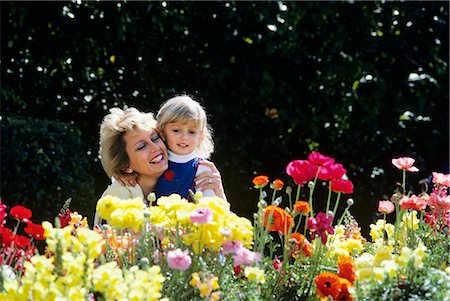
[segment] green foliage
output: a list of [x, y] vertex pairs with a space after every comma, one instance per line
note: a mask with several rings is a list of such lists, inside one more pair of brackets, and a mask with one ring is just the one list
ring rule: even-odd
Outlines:
[[222, 172], [228, 196], [235, 210], [249, 216], [255, 208], [249, 179], [256, 173], [265, 173], [273, 177], [285, 177], [280, 168], [290, 161], [304, 156], [312, 150], [340, 159], [348, 168], [348, 176], [355, 183], [356, 217], [368, 221], [369, 210], [377, 205], [374, 196], [389, 193], [393, 175], [385, 172], [392, 157], [406, 155], [415, 157], [421, 170], [416, 180], [429, 176], [431, 168], [447, 169], [449, 148], [448, 58], [449, 48], [448, 4], [444, 2], [312, 2], [238, 1], [198, 2], [101, 2], [1, 2], [2, 44], [2, 115], [7, 116], [16, 114], [72, 122], [80, 128], [85, 146], [81, 153], [91, 162], [90, 172], [96, 179], [96, 195], [100, 195], [108, 181], [97, 159], [98, 125], [110, 107], [128, 105], [155, 112], [163, 101], [176, 94], [186, 92], [198, 98], [207, 108], [215, 134], [216, 150], [213, 158]]
[[26, 117], [7, 117], [2, 119], [1, 124], [2, 141], [1, 148], [2, 157], [1, 172], [2, 176], [1, 187], [3, 201], [10, 205], [19, 204], [24, 204], [28, 207], [33, 209], [33, 219], [39, 222], [43, 220], [53, 220], [66, 200], [71, 197], [74, 210], [94, 210], [91, 205], [95, 195], [93, 178], [87, 172], [90, 163], [80, 150], [82, 143], [79, 130], [75, 126], [65, 123]]

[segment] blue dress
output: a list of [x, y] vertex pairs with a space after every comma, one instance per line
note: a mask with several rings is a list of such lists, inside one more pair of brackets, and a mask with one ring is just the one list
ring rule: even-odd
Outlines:
[[157, 198], [164, 196], [168, 196], [172, 194], [179, 194], [183, 198], [190, 200], [189, 189], [191, 189], [195, 194], [195, 185], [194, 181], [197, 171], [198, 165], [201, 159], [192, 154], [184, 156], [176, 155], [169, 151], [168, 169], [164, 173], [159, 179], [156, 186], [156, 194]]

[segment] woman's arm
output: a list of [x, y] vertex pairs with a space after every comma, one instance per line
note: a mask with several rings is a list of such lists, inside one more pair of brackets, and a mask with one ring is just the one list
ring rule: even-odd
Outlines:
[[203, 191], [209, 190], [209, 189], [214, 191], [216, 196], [227, 200], [224, 190], [221, 175], [219, 171], [213, 162], [202, 160], [200, 164], [210, 169], [210, 171], [205, 171], [197, 175], [194, 179], [196, 185], [196, 189], [199, 189]]

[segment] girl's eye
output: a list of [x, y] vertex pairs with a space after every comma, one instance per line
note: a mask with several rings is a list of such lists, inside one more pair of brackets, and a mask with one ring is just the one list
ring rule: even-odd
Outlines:
[[178, 133], [180, 131], [178, 129], [174, 129], [172, 130], [174, 133]]
[[190, 134], [196, 134], [196, 131], [191, 131], [193, 130], [189, 131]]

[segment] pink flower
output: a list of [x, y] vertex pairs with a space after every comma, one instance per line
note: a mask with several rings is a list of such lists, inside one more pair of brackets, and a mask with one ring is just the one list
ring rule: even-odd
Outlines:
[[309, 230], [310, 228], [311, 234], [311, 239], [315, 239], [316, 236], [320, 236], [321, 238], [322, 243], [325, 245], [327, 241], [327, 234], [334, 234], [334, 230], [332, 226], [332, 224], [334, 217], [330, 215], [328, 215], [322, 212], [319, 212], [315, 218], [309, 217], [311, 218], [308, 218], [307, 226]]
[[204, 224], [211, 222], [213, 218], [213, 213], [211, 209], [209, 208], [199, 208], [195, 210], [190, 217], [190, 221], [193, 223]]
[[427, 203], [430, 207], [434, 209], [436, 208], [446, 210], [450, 210], [450, 195], [442, 196], [439, 195], [435, 193], [431, 193], [427, 201]]
[[334, 192], [338, 193], [340, 192], [345, 194], [349, 194], [353, 193], [353, 184], [350, 180], [340, 179], [332, 179], [330, 184], [331, 186], [331, 190]]
[[401, 158], [396, 158], [392, 159], [392, 164], [399, 169], [400, 169], [412, 172], [418, 172], [419, 170], [417, 167], [413, 166], [415, 159], [408, 157], [399, 157]]
[[6, 210], [7, 207], [4, 203], [3, 205], [2, 201], [0, 197], [0, 228], [4, 223], [5, 225], [6, 221], [5, 219], [7, 215]]
[[404, 196], [401, 199], [399, 203], [401, 208], [404, 210], [409, 209], [413, 209], [419, 211], [420, 211], [426, 208], [427, 204], [427, 202], [424, 198], [418, 197], [415, 195], [411, 195], [410, 197]]
[[328, 180], [335, 179], [339, 179], [346, 174], [346, 170], [341, 163], [334, 163], [332, 164], [326, 165], [321, 167], [318, 176], [319, 179], [327, 181]]
[[189, 250], [182, 251], [181, 249], [177, 249], [175, 250], [169, 251], [167, 254], [167, 258], [168, 266], [172, 269], [174, 269], [184, 271], [189, 268], [192, 262], [192, 260], [189, 254]]
[[335, 163], [335, 160], [332, 158], [321, 154], [321, 153], [313, 151], [308, 157], [309, 162], [310, 162], [313, 164], [320, 166], [328, 166]]
[[306, 160], [294, 160], [287, 165], [286, 169], [286, 173], [293, 178], [295, 184], [303, 186], [304, 182], [306, 182], [315, 178], [317, 169], [317, 166]]
[[239, 265], [249, 266], [253, 264], [255, 262], [259, 262], [261, 259], [260, 253], [254, 252], [244, 247], [242, 247], [235, 251], [237, 252], [233, 255], [234, 262], [234, 266], [241, 266]]
[[385, 214], [389, 214], [393, 212], [395, 208], [394, 204], [391, 201], [387, 200], [385, 201], [379, 201], [378, 207], [378, 211]]
[[234, 254], [243, 246], [242, 242], [241, 242], [237, 240], [229, 240], [222, 245], [223, 250], [223, 254]]
[[432, 173], [433, 177], [433, 183], [444, 186], [449, 187], [450, 187], [450, 174], [446, 174], [435, 172]]

